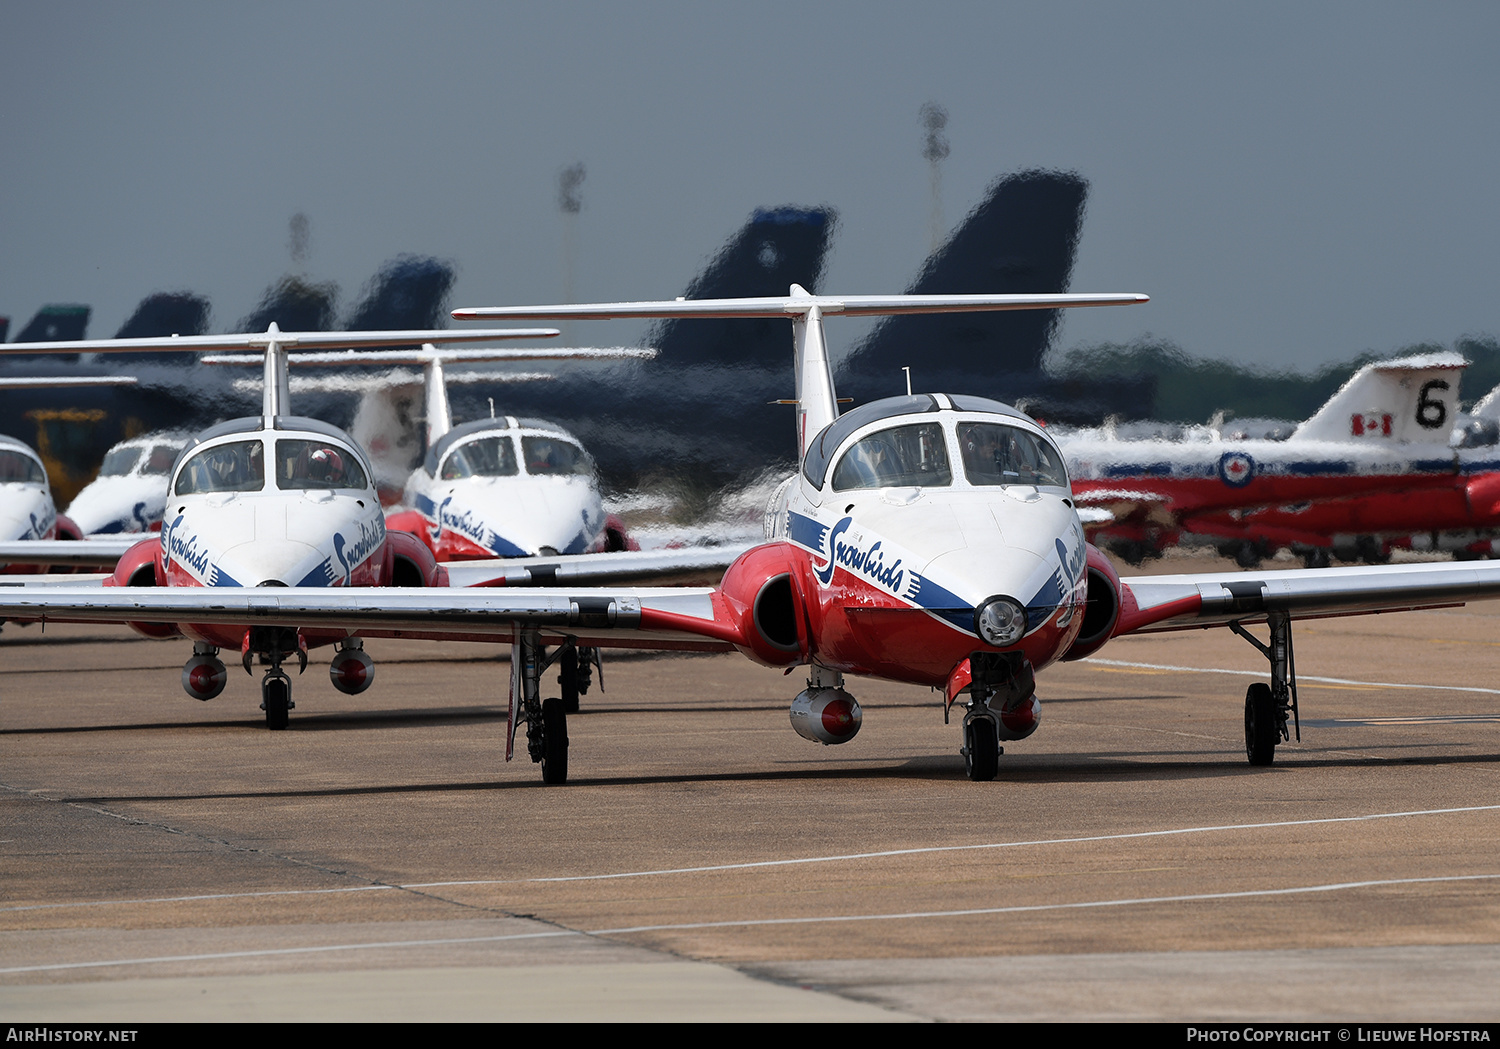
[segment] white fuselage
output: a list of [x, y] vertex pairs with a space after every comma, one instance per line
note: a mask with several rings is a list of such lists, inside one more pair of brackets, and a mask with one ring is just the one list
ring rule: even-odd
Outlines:
[[507, 417], [459, 426], [440, 439], [408, 480], [404, 501], [423, 517], [428, 543], [440, 560], [584, 553], [599, 546], [607, 520], [592, 461], [569, 433], [547, 424]]
[[57, 514], [43, 465], [39, 457], [25, 443], [6, 437], [0, 437], [0, 541], [42, 539], [52, 539], [56, 532]]
[[107, 453], [99, 476], [79, 492], [68, 507], [67, 513], [84, 535], [142, 532], [160, 529], [165, 509], [172, 465], [189, 438], [184, 434], [152, 434], [122, 442]]
[[[806, 555], [818, 593], [808, 596], [819, 646], [818, 662], [841, 670], [888, 673], [899, 649], [912, 679], [938, 684], [977, 646], [1020, 648], [1037, 668], [1058, 659], [1076, 634], [1086, 588], [1084, 536], [1056, 450], [1041, 429], [1017, 413], [1000, 415], [976, 409], [959, 410], [946, 396], [924, 397], [875, 402], [840, 418], [820, 450], [814, 443], [803, 472], [774, 496], [768, 517], [768, 539], [786, 541]], [[1025, 627], [1014, 642], [1000, 646], [981, 641], [976, 629], [976, 612], [994, 598], [1008, 598], [1025, 611]], [[1052, 457], [1042, 472], [997, 470], [993, 443], [977, 450], [974, 437], [982, 429], [984, 439], [1013, 434]], [[857, 459], [872, 446], [885, 463], [899, 460], [900, 466], [861, 472]], [[897, 627], [880, 613], [905, 609], [930, 613]], [[941, 409], [896, 415], [902, 403], [926, 399]], [[891, 414], [880, 416], [882, 404], [892, 405]]]
[[[187, 450], [177, 465], [161, 533], [164, 564], [169, 584], [212, 586], [334, 586], [379, 585], [385, 538], [384, 518], [363, 457], [331, 429], [306, 432], [295, 429], [235, 430], [214, 434]], [[331, 452], [339, 459], [336, 474], [316, 459]], [[309, 458], [323, 473], [316, 477], [308, 474]]]

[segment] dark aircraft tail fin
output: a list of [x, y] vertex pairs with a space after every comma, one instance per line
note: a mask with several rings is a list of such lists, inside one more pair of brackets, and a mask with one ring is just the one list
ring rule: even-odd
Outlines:
[[[1075, 173], [1033, 170], [1001, 177], [942, 248], [929, 257], [908, 294], [1060, 293], [1067, 291], [1087, 194], [1087, 181]], [[887, 318], [843, 361], [839, 392], [852, 394], [857, 401], [905, 392], [901, 366], [913, 365], [914, 383], [921, 390], [948, 388], [934, 384], [935, 373], [971, 377], [966, 391], [1012, 400], [1017, 394], [1005, 388], [1006, 375], [1040, 373], [1042, 361], [1057, 324], [1057, 310], [901, 316]], [[980, 379], [985, 389], [974, 389], [972, 379]]]
[[244, 333], [266, 331], [274, 321], [282, 331], [333, 331], [338, 287], [333, 283], [314, 283], [297, 276], [287, 275], [267, 289], [257, 307], [237, 324], [236, 331]]
[[[211, 307], [207, 299], [189, 292], [159, 292], [149, 295], [140, 302], [135, 311], [114, 336], [118, 339], [133, 338], [157, 338], [176, 335], [185, 337], [206, 334]], [[133, 359], [139, 361], [159, 360], [166, 361], [185, 359], [185, 354], [167, 353], [142, 353]]]
[[[785, 295], [793, 283], [816, 292], [821, 278], [825, 257], [837, 218], [832, 208], [783, 207], [758, 209], [683, 293], [687, 299]], [[735, 367], [770, 367], [784, 371], [792, 351], [784, 322], [767, 319], [669, 320], [655, 327], [644, 342], [658, 349], [660, 361]]]
[[0, 342], [4, 342], [8, 333], [9, 321], [9, 317], [4, 316], [0, 316]]
[[[15, 342], [47, 342], [80, 340], [85, 338], [87, 326], [92, 309], [86, 305], [64, 304], [50, 304], [42, 307], [16, 338]], [[12, 356], [8, 359], [13, 362], [44, 360], [51, 363], [64, 363], [77, 362], [77, 354], [70, 355]]]
[[133, 338], [155, 338], [175, 335], [188, 336], [206, 334], [211, 306], [207, 299], [189, 292], [158, 292], [148, 296], [140, 302], [135, 311], [114, 336], [118, 339]]
[[43, 306], [17, 337], [16, 342], [42, 342], [83, 340], [86, 336], [86, 328], [90, 317], [91, 309], [88, 305], [55, 304]]
[[447, 302], [456, 271], [451, 263], [434, 258], [409, 255], [401, 255], [385, 263], [364, 289], [363, 298], [353, 310], [345, 326], [349, 331], [436, 329], [446, 327], [449, 320]]

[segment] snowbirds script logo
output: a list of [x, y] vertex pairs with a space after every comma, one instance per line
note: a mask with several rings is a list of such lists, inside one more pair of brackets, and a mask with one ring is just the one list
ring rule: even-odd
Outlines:
[[840, 565], [853, 573], [861, 574], [892, 593], [900, 595], [906, 572], [901, 566], [904, 560], [899, 557], [887, 564], [881, 542], [877, 541], [866, 549], [860, 541], [846, 542], [843, 537], [852, 524], [852, 517], [846, 516], [833, 527], [828, 537], [827, 565], [821, 568], [814, 567], [814, 573], [823, 586], [829, 586], [836, 565]]

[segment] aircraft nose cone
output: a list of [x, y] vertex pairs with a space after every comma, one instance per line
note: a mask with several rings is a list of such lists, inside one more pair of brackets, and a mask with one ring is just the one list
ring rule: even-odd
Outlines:
[[44, 527], [53, 517], [44, 494], [34, 489], [6, 492], [4, 498], [0, 500], [0, 536], [7, 540], [39, 537], [34, 533], [34, 526]]
[[308, 575], [324, 563], [326, 555], [310, 544], [284, 539], [262, 539], [236, 546], [224, 551], [218, 562], [220, 569], [243, 585], [317, 585], [330, 581], [325, 578], [304, 581]]

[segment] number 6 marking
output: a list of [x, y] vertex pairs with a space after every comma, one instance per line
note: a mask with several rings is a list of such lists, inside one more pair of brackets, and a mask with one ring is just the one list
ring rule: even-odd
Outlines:
[[1425, 429], [1436, 429], [1446, 423], [1447, 411], [1445, 403], [1440, 399], [1429, 399], [1429, 393], [1434, 390], [1449, 391], [1449, 384], [1444, 380], [1430, 380], [1421, 387], [1416, 415], [1416, 421]]

